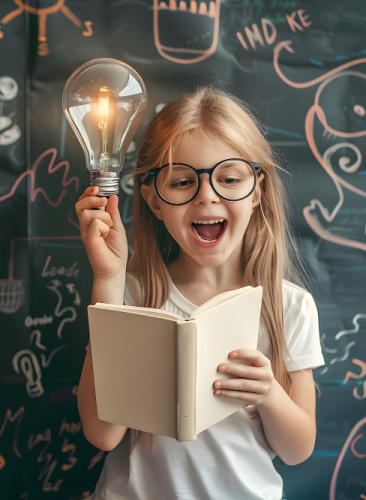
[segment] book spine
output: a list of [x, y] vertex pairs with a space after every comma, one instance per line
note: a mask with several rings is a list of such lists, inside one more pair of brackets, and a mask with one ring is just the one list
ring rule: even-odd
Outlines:
[[177, 368], [176, 378], [177, 392], [177, 441], [184, 441], [194, 440], [197, 436], [196, 431], [196, 322], [193, 320], [188, 321], [183, 321], [176, 323]]

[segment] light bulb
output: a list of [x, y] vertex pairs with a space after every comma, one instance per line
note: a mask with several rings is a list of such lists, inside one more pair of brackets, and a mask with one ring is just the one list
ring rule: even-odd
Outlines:
[[116, 59], [102, 58], [89, 61], [75, 70], [69, 78], [64, 88], [62, 100], [64, 112], [70, 124], [83, 148], [85, 154], [87, 167], [90, 171], [90, 186], [99, 185], [99, 195], [104, 197], [119, 193], [119, 174], [122, 169], [126, 151], [144, 116], [147, 106], [147, 95], [145, 85], [140, 75], [128, 65]]

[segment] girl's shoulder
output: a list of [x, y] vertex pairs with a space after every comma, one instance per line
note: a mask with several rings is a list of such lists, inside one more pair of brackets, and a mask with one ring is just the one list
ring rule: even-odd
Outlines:
[[312, 297], [311, 293], [301, 286], [297, 284], [291, 282], [287, 280], [283, 279], [282, 282], [282, 286], [283, 298], [286, 299], [290, 299], [290, 298], [294, 299], [301, 300], [305, 298], [312, 298]]
[[321, 350], [318, 313], [316, 305], [311, 293], [300, 286], [285, 280], [283, 280], [283, 291], [284, 331], [288, 353], [285, 353], [285, 363], [288, 371], [296, 371], [300, 369], [315, 368], [323, 365], [324, 361]]
[[298, 285], [283, 279], [282, 285], [283, 299], [283, 305], [285, 314], [291, 312], [295, 315], [303, 314], [304, 315], [311, 313], [316, 313], [317, 310], [314, 299], [310, 292]]

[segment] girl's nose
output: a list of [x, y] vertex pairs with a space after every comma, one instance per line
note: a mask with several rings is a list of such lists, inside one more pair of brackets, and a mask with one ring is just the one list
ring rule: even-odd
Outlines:
[[200, 180], [201, 182], [199, 190], [196, 196], [193, 201], [198, 204], [216, 203], [220, 202], [220, 198], [215, 192], [212, 188], [209, 178], [209, 174], [205, 173], [200, 176]]

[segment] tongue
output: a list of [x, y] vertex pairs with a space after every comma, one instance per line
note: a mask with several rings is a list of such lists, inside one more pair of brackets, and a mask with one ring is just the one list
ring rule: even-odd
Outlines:
[[214, 240], [218, 238], [222, 231], [224, 222], [220, 222], [222, 223], [208, 224], [193, 224], [193, 225], [197, 232], [200, 237], [206, 240]]

